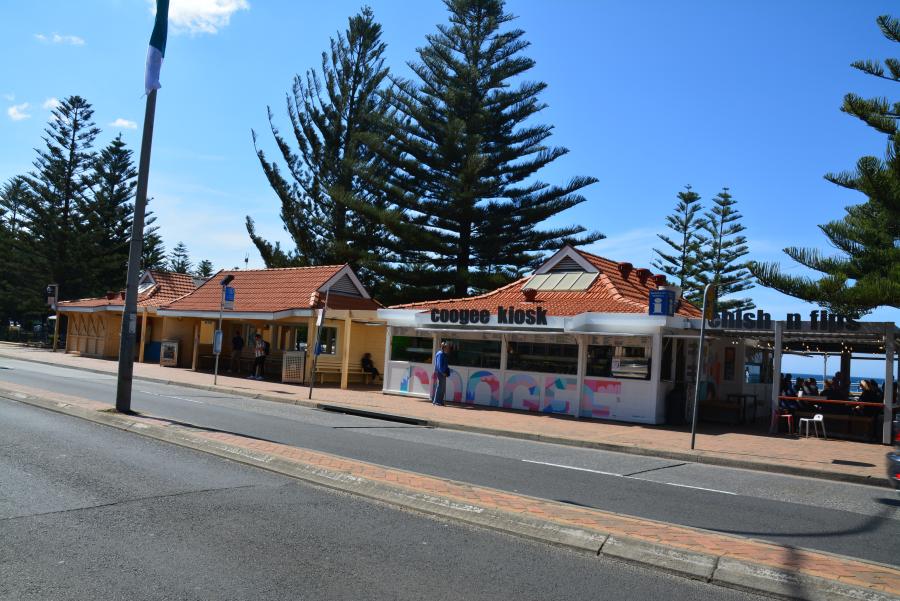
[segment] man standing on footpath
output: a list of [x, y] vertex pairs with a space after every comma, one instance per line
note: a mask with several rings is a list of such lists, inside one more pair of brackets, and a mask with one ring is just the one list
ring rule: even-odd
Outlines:
[[232, 347], [229, 372], [239, 373], [240, 369], [240, 359], [244, 345], [244, 341], [239, 330], [236, 329], [232, 341]]
[[260, 333], [256, 333], [254, 339], [254, 362], [253, 371], [248, 379], [263, 380], [264, 372], [264, 366], [266, 355], [266, 343], [261, 337]]
[[448, 343], [442, 342], [439, 349], [434, 358], [434, 370], [435, 384], [433, 393], [432, 404], [438, 406], [445, 406], [444, 400], [446, 388], [446, 379], [450, 374], [448, 358]]

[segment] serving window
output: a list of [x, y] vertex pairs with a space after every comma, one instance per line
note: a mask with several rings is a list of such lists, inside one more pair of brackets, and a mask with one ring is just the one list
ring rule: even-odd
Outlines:
[[450, 346], [449, 359], [450, 366], [470, 367], [494, 369], [499, 369], [501, 364], [501, 340], [494, 340], [451, 339], [447, 341]]
[[432, 363], [432, 357], [433, 339], [430, 337], [423, 337], [399, 335], [394, 335], [391, 341], [391, 361], [404, 361], [422, 363]]
[[578, 344], [560, 344], [539, 342], [508, 341], [507, 369], [511, 370], [563, 374], [577, 374], [578, 358]]
[[646, 338], [638, 338], [621, 340], [602, 338], [593, 340], [601, 344], [590, 344], [587, 349], [587, 363], [585, 372], [587, 376], [648, 380], [650, 376], [650, 340]]

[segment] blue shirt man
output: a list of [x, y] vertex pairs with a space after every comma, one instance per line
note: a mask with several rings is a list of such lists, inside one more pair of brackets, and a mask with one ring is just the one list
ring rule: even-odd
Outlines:
[[448, 344], [445, 342], [441, 342], [440, 349], [435, 355], [434, 360], [434, 383], [432, 400], [432, 404], [438, 406], [443, 406], [446, 388], [446, 378], [450, 375], [450, 371], [448, 359]]

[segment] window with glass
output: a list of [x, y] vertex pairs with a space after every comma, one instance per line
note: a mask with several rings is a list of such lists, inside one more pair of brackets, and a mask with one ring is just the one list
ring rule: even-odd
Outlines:
[[510, 341], [508, 345], [507, 366], [509, 370], [565, 374], [577, 374], [578, 358], [578, 344], [559, 344], [536, 342], [528, 342]]
[[744, 379], [745, 383], [772, 383], [772, 360], [770, 351], [759, 348], [749, 346], [745, 348]]
[[337, 355], [337, 327], [322, 327], [319, 342], [321, 352], [319, 354], [330, 355]]
[[418, 337], [414, 336], [394, 335], [391, 341], [391, 361], [404, 361], [422, 363], [432, 363], [433, 338], [429, 337]]
[[470, 367], [494, 369], [500, 369], [501, 340], [484, 340], [454, 339], [446, 341], [450, 344], [449, 362], [451, 366]]
[[650, 379], [650, 358], [649, 348], [645, 346], [637, 346], [589, 345], [587, 351], [586, 376], [607, 377], [629, 379]]
[[281, 326], [279, 333], [279, 349], [287, 351], [302, 351], [306, 350], [308, 337], [308, 324], [297, 326]]

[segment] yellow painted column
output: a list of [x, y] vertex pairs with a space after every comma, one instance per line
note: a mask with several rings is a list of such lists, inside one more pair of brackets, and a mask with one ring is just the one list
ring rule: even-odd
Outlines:
[[200, 329], [200, 323], [198, 319], [194, 326], [194, 342], [192, 351], [192, 364], [191, 371], [197, 371], [199, 355]]
[[343, 355], [341, 365], [341, 379], [340, 388], [345, 389], [348, 387], [349, 373], [350, 346], [352, 326], [351, 313], [348, 309], [344, 324]]
[[147, 342], [148, 330], [147, 331], [148, 323], [148, 314], [149, 312], [145, 306], [144, 311], [142, 318], [141, 335], [141, 339], [139, 349], [138, 362], [143, 364], [144, 360], [144, 355], [145, 347]]
[[305, 367], [306, 377], [306, 382], [311, 382], [314, 376], [312, 373], [312, 366], [315, 349], [313, 348], [315, 343], [316, 333], [316, 313], [313, 309], [313, 315], [309, 318], [309, 322], [307, 340], [307, 354]]

